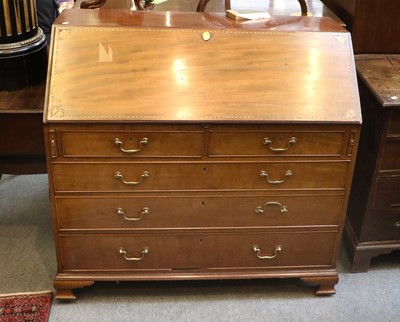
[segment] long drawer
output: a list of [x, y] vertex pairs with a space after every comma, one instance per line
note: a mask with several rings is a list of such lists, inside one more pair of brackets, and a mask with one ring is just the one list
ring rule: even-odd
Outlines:
[[59, 192], [86, 192], [90, 191], [105, 192], [159, 190], [169, 191], [190, 190], [221, 190], [290, 189], [344, 189], [347, 178], [348, 162], [259, 162], [181, 163], [177, 162], [173, 163], [77, 163], [53, 163], [53, 171], [55, 183], [55, 190]]
[[231, 227], [284, 226], [338, 225], [343, 203], [343, 195], [295, 195], [245, 196], [239, 195], [237, 196], [167, 196], [147, 196], [137, 197], [133, 196], [117, 197], [56, 197], [58, 224], [60, 230], [110, 229], [157, 229], [191, 227]]
[[400, 183], [400, 174], [395, 176], [382, 176], [377, 178], [376, 183], [373, 206], [376, 207], [386, 207], [394, 209], [400, 209], [400, 189], [399, 191]]
[[389, 123], [387, 131], [388, 136], [389, 135], [400, 135], [400, 112], [397, 110], [394, 109], [390, 111]]
[[396, 140], [388, 140], [383, 144], [383, 148], [382, 155], [379, 166], [380, 171], [395, 170], [400, 171], [400, 140], [398, 139]]
[[[308, 267], [315, 266], [327, 268], [332, 265], [332, 259], [336, 236], [336, 232], [294, 232], [264, 233], [260, 232], [232, 233], [226, 233], [170, 234], [80, 235], [60, 236], [60, 242], [62, 266], [62, 271], [75, 270], [132, 270], [153, 269], [184, 270], [222, 268], [240, 268], [263, 267], [279, 268]], [[274, 258], [258, 258], [268, 256]]]
[[364, 241], [372, 241], [395, 240], [400, 240], [400, 203], [397, 208], [389, 209], [372, 209], [368, 215], [365, 224]]

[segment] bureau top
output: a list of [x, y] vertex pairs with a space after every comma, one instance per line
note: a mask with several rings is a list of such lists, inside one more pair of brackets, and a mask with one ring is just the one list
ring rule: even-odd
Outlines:
[[383, 55], [381, 54], [377, 55], [370, 54], [366, 55], [356, 55], [356, 64], [359, 77], [363, 79], [365, 83], [370, 89], [377, 99], [382, 105], [384, 107], [391, 107], [400, 106], [400, 55]]
[[53, 26], [45, 104], [45, 122], [270, 122], [308, 122], [361, 123], [361, 117], [350, 34], [328, 18], [304, 17], [274, 17], [267, 21], [237, 23], [219, 14], [200, 13], [138, 12], [118, 10], [65, 10]]

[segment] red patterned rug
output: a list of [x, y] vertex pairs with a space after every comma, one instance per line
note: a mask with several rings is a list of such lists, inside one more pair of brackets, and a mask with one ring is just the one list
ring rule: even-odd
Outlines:
[[47, 292], [31, 293], [21, 293], [4, 295], [0, 295], [0, 322], [11, 322], [28, 321], [43, 322], [48, 321], [52, 299], [52, 292], [48, 291]]

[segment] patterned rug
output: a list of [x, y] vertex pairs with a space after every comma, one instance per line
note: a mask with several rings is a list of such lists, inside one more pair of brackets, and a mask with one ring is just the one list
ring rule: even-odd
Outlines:
[[48, 321], [52, 299], [52, 292], [46, 291], [47, 292], [29, 293], [23, 293], [0, 295], [0, 322], [11, 322], [28, 321], [43, 322]]

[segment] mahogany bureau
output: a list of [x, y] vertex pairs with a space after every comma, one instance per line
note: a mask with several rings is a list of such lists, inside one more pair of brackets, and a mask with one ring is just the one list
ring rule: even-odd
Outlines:
[[362, 110], [364, 119], [360, 141], [360, 153], [358, 154], [347, 215], [345, 239], [352, 261], [352, 272], [366, 272], [370, 265], [371, 258], [400, 249], [400, 107], [400, 55], [356, 55], [356, 62], [358, 76]]
[[65, 10], [54, 25], [45, 106], [45, 135], [58, 267], [54, 285], [58, 299], [74, 299], [73, 289], [90, 285], [97, 281], [267, 278], [296, 277], [307, 283], [316, 283], [319, 296], [333, 294], [338, 278], [336, 267], [358, 142], [361, 118], [354, 62], [349, 34], [332, 20], [312, 17], [275, 17], [267, 21], [238, 24], [220, 14], [91, 10]]

